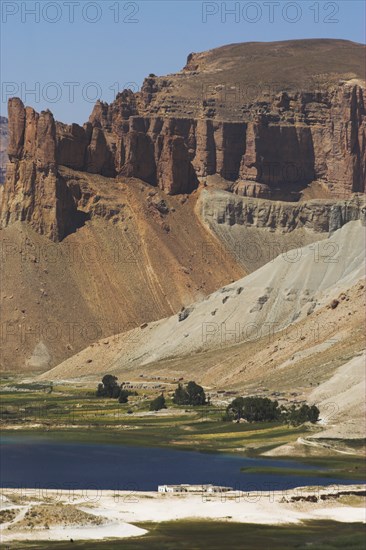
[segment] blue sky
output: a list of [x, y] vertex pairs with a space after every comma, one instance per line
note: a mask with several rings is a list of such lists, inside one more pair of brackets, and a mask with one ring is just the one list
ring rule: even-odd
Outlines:
[[261, 0], [202, 2], [198, 0], [173, 1], [73, 0], [39, 1], [1, 0], [1, 114], [6, 115], [6, 104], [8, 96], [17, 95], [38, 111], [49, 107], [59, 121], [82, 123], [86, 121], [97, 98], [111, 102], [117, 91], [127, 86], [138, 90], [144, 77], [151, 73], [162, 75], [178, 71], [184, 66], [188, 53], [206, 50], [229, 43], [251, 41], [267, 41], [303, 38], [341, 38], [365, 43], [365, 6], [363, 0], [311, 1]]

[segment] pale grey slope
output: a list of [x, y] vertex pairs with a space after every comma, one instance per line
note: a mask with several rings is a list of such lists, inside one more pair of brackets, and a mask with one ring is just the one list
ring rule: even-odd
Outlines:
[[[117, 370], [133, 365], [143, 365], [166, 358], [185, 356], [194, 353], [255, 339], [286, 327], [328, 302], [339, 293], [355, 284], [365, 273], [365, 233], [361, 221], [349, 222], [327, 239], [279, 256], [274, 260], [246, 277], [213, 293], [205, 299], [194, 304], [177, 315], [155, 322], [116, 337], [113, 346], [107, 350], [102, 342], [81, 352], [42, 376], [44, 378], [60, 377], [64, 372], [76, 376], [95, 373], [102, 364], [104, 372]], [[94, 361], [86, 362], [92, 356]]]
[[317, 403], [320, 411], [320, 422], [326, 430], [312, 437], [331, 438], [341, 438], [348, 439], [351, 433], [356, 437], [364, 438], [366, 425], [365, 410], [365, 400], [366, 392], [365, 377], [366, 355], [363, 353], [358, 355], [337, 369], [334, 375], [328, 380], [322, 384], [311, 393], [309, 397], [309, 402]]

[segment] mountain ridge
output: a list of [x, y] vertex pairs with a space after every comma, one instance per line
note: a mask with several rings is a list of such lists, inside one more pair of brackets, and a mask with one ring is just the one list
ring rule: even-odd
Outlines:
[[[325, 42], [332, 52], [322, 50], [323, 42], [305, 42], [293, 46], [292, 42], [280, 43], [273, 49], [269, 42], [262, 46], [246, 44], [236, 45], [234, 49], [253, 51], [254, 61], [240, 55], [232, 58], [232, 65], [222, 73], [225, 77], [224, 99], [220, 97], [223, 83], [215, 82], [205, 90], [205, 71], [199, 70], [200, 63], [209, 65], [212, 58], [215, 67], [227, 61], [220, 56], [220, 49], [189, 55], [190, 63], [199, 58], [198, 67], [165, 78], [152, 75], [145, 79], [141, 92], [121, 91], [112, 104], [97, 102], [87, 123], [83, 125], [57, 123], [49, 110], [39, 114], [16, 98], [9, 99], [9, 160], [1, 207], [1, 221], [4, 226], [19, 220], [27, 220], [40, 232], [53, 240], [61, 240], [78, 227], [82, 220], [77, 208], [78, 194], [64, 182], [58, 171], [59, 166], [113, 178], [135, 177], [169, 194], [191, 193], [209, 176], [216, 175], [226, 179], [232, 191], [243, 195], [287, 200], [289, 195], [300, 198], [305, 189], [325, 187], [334, 198], [348, 198], [355, 192], [364, 192], [366, 183], [366, 136], [365, 83], [357, 80], [365, 50], [362, 45], [348, 44], [345, 53], [337, 42]], [[253, 97], [236, 97], [241, 90], [235, 87], [242, 67], [254, 79], [253, 62], [264, 79], [279, 86], [255, 90]], [[280, 66], [269, 59], [273, 53], [293, 57], [296, 66], [301, 65], [300, 75], [292, 74], [297, 83], [295, 89], [287, 86], [289, 63]], [[308, 89], [301, 76], [307, 72], [315, 78], [320, 77], [313, 63], [313, 57], [322, 70], [328, 68], [324, 75], [325, 88]], [[281, 71], [285, 71], [287, 80], [281, 83]], [[234, 102], [229, 82], [234, 82]], [[303, 50], [306, 43], [314, 56]], [[331, 73], [333, 64], [338, 67], [338, 73]], [[232, 53], [233, 47], [229, 46], [223, 51]], [[352, 72], [354, 62], [359, 69]], [[345, 75], [343, 67], [351, 70]]]
[[[189, 67], [166, 77], [148, 76], [140, 92], [122, 91], [110, 105], [98, 101], [86, 125], [58, 123], [49, 110], [38, 113], [14, 97], [9, 103], [7, 176], [1, 191], [0, 219], [3, 255], [12, 276], [7, 276], [2, 261], [2, 309], [6, 325], [1, 338], [6, 350], [1, 362], [3, 369], [48, 369], [85, 347], [85, 338], [77, 337], [72, 343], [64, 335], [57, 342], [29, 332], [29, 327], [60, 321], [94, 323], [102, 330], [86, 343], [177, 313], [181, 308], [273, 260], [279, 247], [282, 252], [327, 238], [328, 232], [364, 215], [363, 203], [366, 168], [366, 137], [365, 84], [359, 79], [365, 47], [361, 45], [310, 41], [305, 49], [290, 41], [276, 46], [277, 58], [289, 55], [298, 63], [307, 62], [310, 90], [301, 79], [289, 79], [286, 64], [277, 65], [277, 77], [283, 70], [285, 89], [271, 78], [276, 63], [268, 62], [271, 45], [238, 44], [234, 49], [250, 54], [228, 70], [235, 85], [242, 66], [253, 82], [253, 62], [264, 79], [277, 86], [255, 88], [253, 96], [243, 97], [222, 97], [222, 71], [215, 72], [216, 66], [227, 62], [218, 49], [189, 56], [188, 63], [202, 63], [202, 70]], [[66, 251], [69, 245], [77, 249], [92, 248], [100, 255], [102, 265], [83, 257], [71, 266]], [[239, 258], [234, 247], [263, 246], [275, 247], [271, 257]], [[309, 48], [324, 52], [316, 60], [324, 70], [317, 73], [309, 59]], [[115, 266], [112, 241], [122, 243], [121, 265]], [[219, 78], [206, 88], [205, 62]], [[136, 241], [138, 262], [126, 272], [126, 265]], [[17, 335], [16, 326], [28, 327], [25, 342]], [[54, 264], [47, 254], [40, 261], [37, 249], [57, 255]], [[233, 52], [233, 46], [226, 46], [225, 56]], [[26, 299], [25, 288], [32, 289]], [[338, 62], [338, 72], [331, 72]], [[132, 301], [127, 290], [134, 292]]]

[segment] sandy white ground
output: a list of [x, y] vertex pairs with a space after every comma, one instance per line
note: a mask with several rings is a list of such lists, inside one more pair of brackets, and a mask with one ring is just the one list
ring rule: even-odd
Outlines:
[[[52, 526], [48, 529], [19, 530], [15, 528], [8, 530], [9, 523], [3, 525], [1, 537], [2, 542], [14, 540], [85, 540], [109, 538], [124, 538], [143, 535], [147, 532], [133, 524], [140, 522], [159, 522], [183, 519], [195, 519], [278, 525], [283, 524], [294, 524], [305, 520], [326, 519], [341, 522], [366, 522], [365, 511], [361, 498], [353, 497], [352, 506], [334, 497], [339, 491], [366, 490], [365, 486], [355, 485], [345, 487], [315, 488], [301, 488], [284, 491], [214, 494], [162, 494], [155, 492], [138, 493], [103, 491], [97, 493], [77, 491], [63, 492], [52, 490], [44, 490], [40, 493], [35, 491], [31, 496], [31, 489], [24, 493], [23, 510], [11, 503], [11, 498], [14, 490], [3, 490], [4, 499], [1, 506], [2, 510], [16, 507], [22, 517], [31, 506], [47, 501], [61, 502], [71, 504], [81, 510], [105, 519], [105, 524], [98, 526]], [[290, 502], [291, 497], [315, 495], [318, 497], [325, 494], [332, 496], [329, 500]], [[19, 503], [19, 490], [17, 496]]]
[[94, 527], [86, 527], [82, 526], [78, 527], [68, 527], [56, 526], [49, 529], [15, 532], [8, 535], [5, 530], [1, 530], [1, 541], [6, 542], [14, 540], [64, 541], [75, 540], [99, 540], [113, 538], [127, 538], [144, 535], [147, 531], [127, 523], [117, 523], [115, 524], [110, 524]]

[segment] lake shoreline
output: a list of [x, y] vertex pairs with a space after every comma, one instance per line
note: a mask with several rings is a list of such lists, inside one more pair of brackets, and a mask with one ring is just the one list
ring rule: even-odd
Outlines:
[[[74, 490], [70, 491], [32, 489], [22, 492], [7, 488], [1, 490], [1, 511], [15, 509], [19, 517], [30, 511], [33, 519], [33, 527], [29, 528], [21, 521], [2, 524], [2, 541], [41, 541], [84, 540], [104, 540], [112, 538], [125, 538], [145, 535], [148, 531], [138, 526], [142, 523], [155, 522], [169, 522], [181, 520], [197, 520], [249, 524], [274, 525], [297, 525], [307, 521], [324, 520], [346, 523], [365, 523], [364, 505], [366, 490], [366, 485], [356, 484], [345, 488], [329, 487], [300, 487], [285, 491], [265, 491], [245, 492], [235, 491], [219, 494], [203, 494], [159, 493], [155, 491], [133, 493], [129, 491], [107, 491], [87, 492]], [[87, 514], [88, 521], [82, 522], [78, 525], [62, 525], [52, 522], [52, 509], [57, 519], [60, 508], [64, 510], [73, 508], [81, 514]], [[47, 527], [44, 526], [40, 511], [47, 509], [49, 514]], [[95, 517], [98, 524], [90, 524], [90, 517]], [[41, 519], [37, 524], [37, 513]]]
[[120, 442], [105, 444], [58, 440], [45, 434], [24, 437], [19, 434], [7, 434], [2, 436], [0, 449], [3, 459], [3, 466], [0, 478], [0, 487], [46, 488], [85, 490], [91, 489], [120, 491], [132, 489], [136, 492], [155, 491], [159, 485], [193, 484], [200, 485], [210, 484], [222, 486], [228, 486], [240, 491], [261, 490], [286, 490], [301, 486], [352, 485], [364, 481], [363, 472], [359, 470], [340, 471], [337, 463], [328, 465], [302, 462], [301, 458], [289, 461], [284, 458], [252, 457], [237, 454], [214, 452], [190, 451], [186, 449], [127, 445]]

